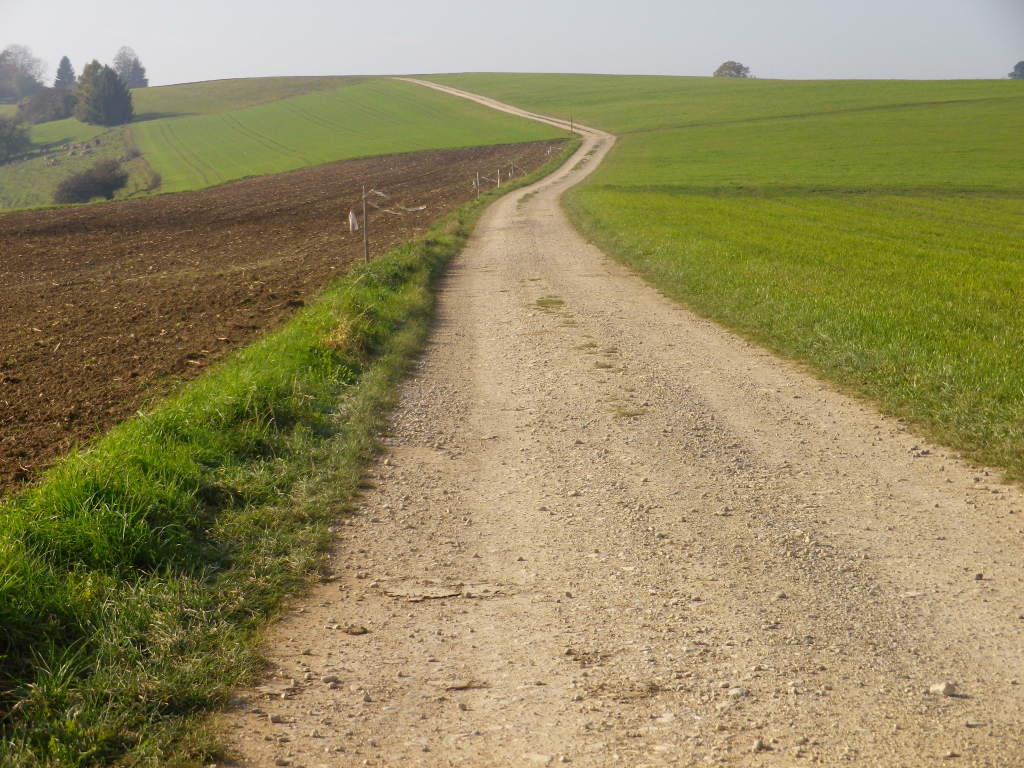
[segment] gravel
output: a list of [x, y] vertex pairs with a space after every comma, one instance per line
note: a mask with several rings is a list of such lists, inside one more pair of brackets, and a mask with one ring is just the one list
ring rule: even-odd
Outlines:
[[[226, 736], [243, 766], [271, 765], [275, 743], [263, 739], [287, 728], [289, 756], [297, 765], [321, 762], [324, 741], [305, 736], [314, 728], [344, 753], [338, 764], [379, 766], [524, 765], [567, 754], [575, 766], [802, 763], [925, 766], [941, 759], [954, 732], [957, 752], [986, 767], [1024, 765], [1024, 687], [1005, 682], [1023, 677], [1019, 536], [1006, 510], [1024, 508], [1019, 489], [977, 493], [969, 479], [979, 472], [890, 419], [674, 304], [584, 242], [567, 223], [557, 201], [562, 189], [597, 165], [611, 141], [598, 135], [582, 151], [601, 144], [592, 162], [546, 185], [524, 205], [513, 195], [492, 207], [442, 285], [434, 335], [406, 385], [359, 512], [345, 519], [330, 560], [338, 582], [319, 585], [268, 634], [267, 654], [279, 674], [302, 679], [300, 662], [338, 670], [348, 685], [302, 680], [287, 696], [260, 700], [260, 707], [289, 718], [286, 727], [247, 715], [245, 706], [223, 716]], [[374, 628], [364, 637], [322, 630], [329, 619]], [[951, 680], [970, 681], [971, 696], [944, 693]], [[486, 681], [485, 685], [446, 690], [438, 681]], [[945, 471], [915, 457], [923, 449], [940, 458]], [[563, 303], [540, 312], [537, 299], [557, 296]], [[615, 367], [595, 368], [595, 349]], [[963, 579], [983, 571], [983, 588]], [[942, 693], [922, 697], [938, 680]], [[457, 586], [490, 584], [478, 593]]]

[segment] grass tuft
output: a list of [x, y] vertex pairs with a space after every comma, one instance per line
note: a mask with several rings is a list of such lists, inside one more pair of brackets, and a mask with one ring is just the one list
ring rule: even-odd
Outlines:
[[540, 298], [535, 301], [537, 307], [545, 311], [554, 311], [559, 309], [564, 306], [564, 300], [556, 296], [546, 296]]

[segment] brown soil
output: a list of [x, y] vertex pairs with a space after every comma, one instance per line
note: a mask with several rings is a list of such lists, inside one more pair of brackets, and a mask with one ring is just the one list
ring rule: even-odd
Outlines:
[[347, 215], [357, 204], [363, 182], [388, 192], [392, 202], [427, 209], [398, 216], [371, 214], [371, 252], [379, 253], [426, 230], [431, 222], [473, 195], [470, 181], [477, 171], [511, 163], [527, 172], [547, 160], [560, 142], [538, 143], [415, 153], [350, 161], [240, 182], [208, 190], [114, 204], [0, 215], [0, 490], [9, 491], [30, 480], [58, 456], [133, 413], [147, 401], [283, 321], [361, 256], [361, 235], [348, 232]]

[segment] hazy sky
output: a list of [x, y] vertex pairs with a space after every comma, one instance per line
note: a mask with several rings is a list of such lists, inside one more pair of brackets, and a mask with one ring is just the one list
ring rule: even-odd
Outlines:
[[592, 0], [588, 3], [565, 0], [448, 0], [444, 2], [393, 0], [0, 0], [0, 45], [25, 44], [48, 63], [51, 78], [61, 55], [68, 55], [77, 71], [92, 57], [108, 63], [122, 44], [135, 48], [155, 85], [235, 76], [498, 71], [579, 72], [708, 75], [726, 58], [745, 62], [759, 78], [992, 78], [1005, 76], [1024, 55], [1024, 0]]

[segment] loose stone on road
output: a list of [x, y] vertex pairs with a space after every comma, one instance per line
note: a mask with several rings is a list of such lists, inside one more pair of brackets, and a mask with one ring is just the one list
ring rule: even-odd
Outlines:
[[806, 764], [1018, 766], [1024, 763], [1024, 594], [1020, 564], [1024, 533], [1024, 494], [911, 434], [904, 426], [677, 306], [582, 240], [562, 215], [558, 196], [598, 166], [614, 139], [590, 130], [578, 154], [558, 173], [493, 205], [441, 286], [439, 312], [431, 342], [408, 383], [362, 507], [340, 525], [332, 560], [336, 578], [320, 584], [269, 633], [269, 677], [224, 716], [224, 729], [243, 766], [642, 766], [721, 764], [789, 766]]

